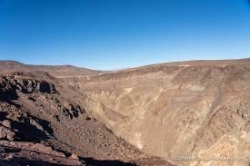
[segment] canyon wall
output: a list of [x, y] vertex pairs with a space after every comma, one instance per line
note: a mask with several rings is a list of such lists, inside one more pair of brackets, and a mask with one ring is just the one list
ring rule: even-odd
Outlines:
[[97, 116], [117, 135], [123, 138], [143, 151], [170, 160], [174, 163], [182, 165], [189, 165], [196, 166], [209, 164], [216, 165], [245, 165], [249, 164], [250, 144], [249, 140], [250, 118], [250, 63], [245, 61], [241, 61], [237, 63], [231, 62], [208, 63], [204, 62], [172, 64], [165, 64], [125, 70], [121, 71], [93, 76], [87, 78], [67, 79], [68, 83], [72, 85], [82, 93], [87, 96], [82, 102], [86, 105], [86, 109]]

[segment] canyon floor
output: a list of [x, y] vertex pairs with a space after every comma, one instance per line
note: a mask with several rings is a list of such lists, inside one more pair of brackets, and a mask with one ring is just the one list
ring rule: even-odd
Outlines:
[[104, 165], [174, 166], [204, 166], [208, 165], [215, 166], [248, 166], [250, 162], [250, 65], [250, 59], [240, 60], [208, 61], [193, 61], [152, 65], [116, 71], [98, 71], [66, 65], [62, 66], [28, 65], [11, 61], [0, 61], [0, 165], [79, 165], [100, 166]]

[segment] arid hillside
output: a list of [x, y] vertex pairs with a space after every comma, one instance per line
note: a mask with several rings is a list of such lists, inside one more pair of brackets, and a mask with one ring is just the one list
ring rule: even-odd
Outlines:
[[[97, 71], [85, 72], [80, 69], [72, 67], [77, 70], [59, 70], [49, 66], [47, 71], [39, 66], [28, 66], [21, 64], [21, 69], [18, 63], [0, 62], [0, 69], [5, 69], [1, 77], [0, 86], [0, 95], [1, 111], [4, 115], [1, 123], [17, 123], [29, 124], [42, 131], [44, 136], [34, 136], [25, 132], [19, 132], [10, 126], [8, 131], [5, 127], [2, 131], [6, 131], [1, 138], [11, 142], [30, 141], [35, 141], [44, 146], [49, 146], [58, 153], [64, 152], [66, 158], [70, 159], [71, 154], [77, 154], [79, 162], [94, 162], [98, 164], [117, 164], [158, 165], [169, 165], [168, 161], [174, 165], [193, 166], [211, 165], [216, 166], [240, 166], [248, 166], [250, 162], [250, 142], [249, 138], [250, 130], [250, 59], [240, 60], [212, 61], [193, 61], [152, 65], [111, 72], [105, 72]], [[108, 161], [108, 163], [100, 163], [100, 161]], [[55, 74], [55, 70], [60, 73]]]
[[87, 69], [85, 68], [79, 68], [74, 66], [68, 65], [49, 66], [47, 65], [28, 65], [24, 64], [14, 61], [0, 61], [0, 69], [1, 73], [9, 73], [22, 71], [23, 72], [48, 72], [51, 76], [62, 77], [82, 76], [91, 75], [102, 73], [101, 71]]
[[65, 79], [70, 85], [75, 85], [75, 89], [89, 97], [81, 101], [87, 106], [86, 109], [94, 114], [110, 129], [118, 136], [147, 153], [165, 158], [178, 165], [188, 165], [192, 166], [213, 165], [224, 166], [233, 165], [249, 165], [250, 161], [249, 157], [250, 153], [249, 135], [250, 113], [250, 62], [248, 58], [243, 60], [211, 61], [195, 61], [176, 63], [171, 63], [147, 66], [94, 76], [87, 79], [83, 78]]

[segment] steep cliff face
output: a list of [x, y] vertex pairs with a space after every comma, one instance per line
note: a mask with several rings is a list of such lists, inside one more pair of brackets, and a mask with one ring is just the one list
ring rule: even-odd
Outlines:
[[250, 161], [248, 157], [250, 154], [249, 130], [250, 116], [250, 62], [247, 60], [239, 61], [203, 62], [198, 62], [167, 64], [143, 67], [90, 77], [91, 78], [68, 79], [67, 81], [73, 85], [82, 93], [88, 96], [82, 101], [86, 106], [86, 110], [93, 113], [97, 116], [116, 134], [145, 152], [169, 159], [178, 164], [197, 166], [209, 164], [216, 165], [247, 165]]

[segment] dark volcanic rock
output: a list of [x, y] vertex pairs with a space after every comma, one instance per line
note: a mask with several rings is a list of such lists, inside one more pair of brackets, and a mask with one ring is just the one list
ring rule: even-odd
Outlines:
[[30, 94], [34, 92], [49, 93], [57, 93], [57, 92], [54, 85], [44, 80], [34, 79], [36, 78], [31, 77], [11, 76], [4, 76], [0, 78], [0, 101], [6, 101], [15, 100], [19, 97], [17, 93], [17, 91], [21, 91], [19, 92]]

